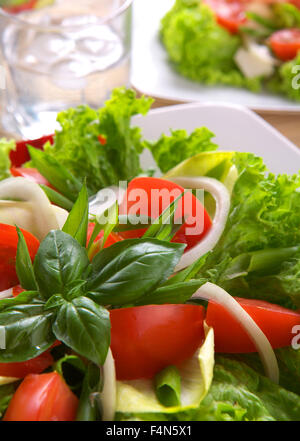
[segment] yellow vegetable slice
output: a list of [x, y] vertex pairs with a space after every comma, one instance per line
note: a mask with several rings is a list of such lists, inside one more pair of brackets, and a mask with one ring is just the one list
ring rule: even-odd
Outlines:
[[1, 377], [0, 375], [0, 386], [6, 385], [12, 383], [13, 383], [20, 380], [20, 378], [10, 377]]
[[125, 413], [174, 413], [190, 409], [197, 408], [206, 395], [210, 387], [213, 378], [214, 358], [214, 336], [213, 329], [206, 327], [206, 337], [204, 343], [196, 352], [192, 358], [183, 363], [179, 369], [181, 376], [181, 405], [170, 407], [163, 406], [157, 399], [153, 380], [135, 380], [124, 382], [117, 381], [117, 399], [116, 412]]

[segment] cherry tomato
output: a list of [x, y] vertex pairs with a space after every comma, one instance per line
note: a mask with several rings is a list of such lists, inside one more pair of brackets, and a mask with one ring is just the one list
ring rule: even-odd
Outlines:
[[204, 337], [203, 321], [205, 312], [203, 306], [191, 305], [177, 305], [166, 304], [162, 305], [151, 305], [110, 310], [111, 326], [111, 346], [116, 365], [117, 379], [122, 380], [128, 380], [142, 378], [151, 378], [162, 369], [170, 365], [178, 365], [192, 356], [203, 341]]
[[24, 11], [29, 10], [34, 8], [37, 2], [37, 0], [29, 0], [23, 4], [15, 6], [6, 7], [2, 8], [7, 12], [11, 13], [12, 14], [17, 14]]
[[74, 395], [60, 375], [56, 372], [42, 374], [33, 374], [27, 375], [16, 391], [3, 418], [4, 421], [75, 421], [78, 404], [78, 398]]
[[52, 355], [47, 351], [37, 357], [33, 359], [24, 362], [8, 363], [0, 363], [0, 376], [8, 377], [23, 378], [27, 375], [32, 373], [33, 374], [37, 374], [41, 373], [50, 366], [54, 363]]
[[[143, 177], [134, 179], [130, 182], [123, 201], [119, 208], [120, 214], [129, 214], [144, 215], [156, 219], [174, 200], [179, 194], [184, 192], [184, 188], [168, 180], [156, 178]], [[185, 243], [187, 245], [186, 250], [191, 248], [204, 238], [211, 227], [212, 223], [208, 214], [199, 200], [188, 191], [182, 198], [175, 214], [175, 218], [181, 218], [184, 214], [186, 222], [178, 231], [171, 242]], [[144, 233], [146, 229], [133, 230], [119, 233], [122, 238], [128, 238], [141, 237]], [[165, 192], [166, 197], [161, 196]]]
[[54, 139], [53, 135], [49, 135], [35, 140], [19, 141], [16, 144], [16, 149], [15, 151], [11, 151], [10, 156], [11, 162], [13, 167], [20, 167], [26, 162], [30, 160], [30, 157], [27, 146], [28, 144], [38, 149], [42, 150], [45, 143], [49, 141], [52, 145], [54, 141]]
[[[291, 341], [294, 336], [291, 329], [296, 325], [300, 325], [300, 313], [264, 301], [249, 299], [236, 298], [240, 304], [253, 319], [268, 338], [273, 348], [278, 348], [291, 345]], [[208, 305], [206, 317], [206, 321], [208, 325], [214, 328], [215, 342], [215, 348], [217, 352], [230, 353], [238, 353], [257, 352], [256, 348], [242, 326], [236, 320], [223, 306], [211, 301]]]
[[300, 9], [300, 0], [289, 0], [288, 3], [290, 3], [294, 5], [295, 6]]
[[[18, 280], [16, 272], [15, 263], [17, 248], [18, 241], [18, 237], [16, 227], [4, 224], [0, 224], [0, 291], [8, 289], [18, 284]], [[39, 247], [39, 241], [30, 233], [24, 230], [21, 230], [23, 234], [28, 247], [29, 253], [32, 260], [33, 261]]]
[[12, 167], [10, 170], [12, 175], [16, 177], [23, 177], [40, 185], [40, 184], [48, 186], [50, 186], [49, 182], [38, 172], [38, 170], [31, 168], [19, 167], [21, 168]]
[[245, 6], [242, 1], [236, 0], [205, 0], [205, 3], [214, 11], [218, 23], [232, 33], [236, 33], [239, 31], [239, 27], [244, 24], [247, 20], [246, 15], [246, 10]]
[[274, 32], [269, 39], [269, 43], [274, 54], [280, 59], [284, 61], [292, 60], [296, 57], [300, 50], [300, 29], [285, 29]]
[[101, 145], [104, 145], [102, 146], [106, 145], [107, 141], [107, 140], [103, 135], [99, 135], [98, 138], [99, 141]]

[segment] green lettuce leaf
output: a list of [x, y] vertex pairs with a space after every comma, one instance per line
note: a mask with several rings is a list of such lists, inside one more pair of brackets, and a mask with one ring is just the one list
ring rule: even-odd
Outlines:
[[297, 395], [275, 384], [262, 375], [260, 375], [247, 365], [241, 362], [220, 356], [216, 357], [216, 363], [214, 371], [214, 379], [209, 392], [196, 412], [188, 414], [190, 419], [202, 421], [224, 421], [233, 420], [262, 421], [299, 421], [300, 417], [300, 397]]
[[10, 177], [11, 176], [10, 171], [11, 163], [9, 155], [12, 150], [15, 150], [16, 146], [15, 141], [11, 140], [10, 141], [4, 138], [0, 138], [0, 180], [2, 180]]
[[[283, 347], [285, 348], [276, 349], [275, 352], [279, 367], [280, 373], [280, 379], [279, 384], [284, 388], [300, 396], [300, 349], [294, 349], [291, 347]], [[237, 354], [234, 358], [245, 363], [260, 374], [264, 376], [264, 369], [260, 359], [259, 355], [255, 353], [249, 354]]]
[[[147, 114], [153, 100], [142, 97], [138, 100], [134, 91], [123, 88], [113, 90], [110, 100], [106, 102], [104, 107], [98, 110], [94, 110], [86, 106], [81, 106], [61, 112], [58, 116], [58, 121], [61, 126], [61, 130], [56, 132], [54, 146], [49, 143], [45, 145], [45, 152], [52, 156], [64, 166], [75, 176], [82, 181], [87, 177], [87, 185], [91, 192], [95, 193], [106, 186], [118, 184], [120, 180], [130, 180], [141, 172], [139, 155], [143, 149], [140, 128], [130, 127], [131, 117], [137, 114]], [[107, 141], [103, 146], [99, 141], [99, 134]]]
[[292, 60], [287, 62], [283, 63], [276, 72], [274, 76], [269, 79], [266, 83], [267, 88], [271, 91], [277, 93], [284, 95], [293, 100], [300, 101], [300, 71], [298, 67], [300, 64], [300, 54], [298, 51], [298, 56]]
[[290, 3], [275, 3], [272, 7], [274, 12], [276, 21], [279, 27], [286, 28], [295, 28], [300, 27], [300, 10], [294, 5]]
[[246, 87], [252, 90], [260, 90], [260, 78], [246, 79], [237, 67], [234, 61], [234, 56], [237, 50], [242, 44], [241, 38], [237, 35], [232, 35], [225, 29], [217, 24], [213, 11], [209, 7], [198, 0], [177, 0], [171, 10], [166, 14], [161, 23], [161, 39], [168, 53], [171, 62], [176, 69], [183, 75], [193, 80], [211, 85], [216, 84], [223, 84], [241, 87]]
[[[300, 284], [299, 280], [300, 268], [300, 194], [298, 190], [300, 186], [300, 174], [292, 176], [283, 175], [275, 176], [267, 171], [262, 159], [252, 154], [221, 151], [217, 152], [204, 152], [187, 159], [167, 172], [164, 177], [168, 179], [177, 176], [209, 176], [223, 182], [232, 195], [230, 212], [224, 232], [214, 250], [208, 255], [204, 264], [198, 270], [198, 279], [210, 281], [221, 286], [233, 295], [262, 299], [291, 308], [300, 307]], [[214, 202], [212, 196], [205, 194], [205, 207], [213, 217], [214, 211]]]
[[221, 286], [233, 295], [263, 299], [289, 307], [300, 305], [300, 297], [297, 276], [299, 270], [300, 220], [300, 174], [292, 176], [284, 175], [275, 176], [267, 171], [262, 159], [251, 154], [241, 153], [235, 153], [231, 160], [238, 172], [238, 177], [233, 188], [230, 213], [222, 236], [198, 274], [199, 278], [204, 278]]
[[154, 142], [145, 142], [145, 144], [150, 150], [161, 171], [165, 173], [183, 161], [201, 152], [212, 151], [217, 149], [217, 145], [210, 140], [215, 136], [211, 131], [204, 127], [196, 129], [189, 136], [185, 130], [176, 130], [171, 132], [171, 136], [162, 135], [158, 141]]

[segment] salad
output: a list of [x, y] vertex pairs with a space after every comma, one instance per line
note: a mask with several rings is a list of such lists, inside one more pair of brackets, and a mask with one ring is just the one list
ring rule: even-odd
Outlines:
[[[145, 97], [137, 98], [132, 90], [121, 88], [113, 91], [112, 96], [101, 109], [95, 110], [82, 106], [58, 114], [61, 129], [53, 135], [35, 141], [17, 142], [4, 139], [0, 140], [0, 272], [0, 416], [3, 421], [275, 421], [300, 421], [300, 192], [300, 175], [274, 175], [267, 170], [262, 159], [250, 153], [219, 151], [208, 128], [202, 127], [189, 134], [183, 130], [177, 130], [154, 141], [144, 139], [139, 128], [131, 126], [132, 115], [147, 113], [153, 101]], [[146, 148], [151, 152], [161, 176], [154, 176], [154, 170], [142, 170], [140, 155]]]
[[172, 66], [181, 74], [195, 81], [209, 85], [216, 85], [221, 84], [245, 88], [256, 93], [263, 89], [273, 93], [279, 94], [296, 101], [300, 101], [299, 71], [300, 59], [300, 4], [298, 0], [176, 0], [174, 6], [162, 19], [160, 33], [161, 40], [167, 52]]

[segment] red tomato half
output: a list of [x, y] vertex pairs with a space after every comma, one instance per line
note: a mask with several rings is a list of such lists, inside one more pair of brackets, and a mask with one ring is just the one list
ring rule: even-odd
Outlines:
[[[296, 325], [300, 325], [300, 314], [294, 311], [263, 301], [249, 299], [235, 298], [254, 320], [269, 340], [273, 348], [277, 348], [290, 346], [293, 337], [292, 328]], [[217, 352], [230, 353], [238, 353], [257, 352], [257, 350], [242, 326], [236, 320], [224, 307], [214, 302], [209, 302], [207, 310], [206, 321], [208, 325], [214, 327], [215, 341], [215, 348]]]
[[277, 57], [282, 60], [285, 61], [291, 60], [295, 58], [300, 50], [300, 29], [285, 29], [274, 32], [271, 36], [269, 40], [270, 45], [272, 50]]
[[11, 162], [13, 167], [20, 167], [26, 162], [30, 160], [30, 157], [27, 146], [28, 144], [38, 149], [42, 150], [45, 143], [49, 141], [52, 145], [54, 141], [53, 135], [49, 135], [35, 140], [19, 141], [16, 144], [16, 149], [15, 151], [11, 151], [10, 156]]
[[13, 287], [13, 293], [12, 291], [13, 297], [16, 297], [21, 293], [25, 291], [21, 286], [22, 285], [17, 285]]
[[19, 167], [21, 168], [12, 167], [10, 170], [12, 175], [15, 177], [23, 177], [40, 185], [40, 184], [48, 186], [50, 186], [49, 182], [38, 172], [38, 170], [31, 168]]
[[214, 11], [218, 23], [232, 33], [236, 33], [239, 31], [239, 27], [244, 24], [247, 20], [246, 15], [246, 10], [245, 6], [242, 1], [234, 0], [205, 0], [205, 3]]
[[[133, 179], [129, 184], [123, 201], [120, 207], [120, 214], [132, 214], [148, 216], [155, 219], [174, 201], [179, 194], [184, 192], [184, 188], [165, 179], [143, 177]], [[187, 244], [186, 250], [191, 248], [204, 238], [211, 227], [212, 223], [208, 214], [199, 200], [189, 192], [182, 197], [180, 203], [181, 209], [179, 205], [174, 217], [182, 218], [182, 214], [188, 218], [185, 224], [179, 230], [174, 237], [172, 241]], [[119, 233], [120, 237], [127, 238], [141, 237], [146, 230], [142, 229]], [[189, 232], [194, 229], [193, 235]]]
[[164, 368], [170, 365], [178, 365], [193, 355], [204, 339], [203, 321], [205, 312], [203, 306], [191, 305], [151, 305], [111, 310], [110, 314], [111, 322], [111, 346], [116, 365], [117, 379], [126, 380], [142, 378], [151, 378]]
[[10, 403], [3, 419], [5, 421], [75, 421], [78, 404], [78, 399], [71, 391], [60, 375], [55, 372], [50, 373], [37, 375], [33, 374], [26, 376], [14, 395]]
[[8, 377], [23, 378], [27, 375], [32, 373], [33, 374], [37, 374], [41, 373], [55, 362], [54, 361], [52, 356], [49, 352], [45, 352], [40, 355], [34, 359], [23, 362], [9, 363], [0, 363], [0, 376]]
[[[18, 237], [16, 227], [4, 224], [0, 224], [0, 291], [5, 290], [18, 284], [18, 280], [15, 267], [16, 252], [17, 252]], [[39, 247], [39, 241], [30, 233], [24, 230], [21, 230], [23, 234], [28, 247], [29, 253], [32, 260], [33, 261]]]

